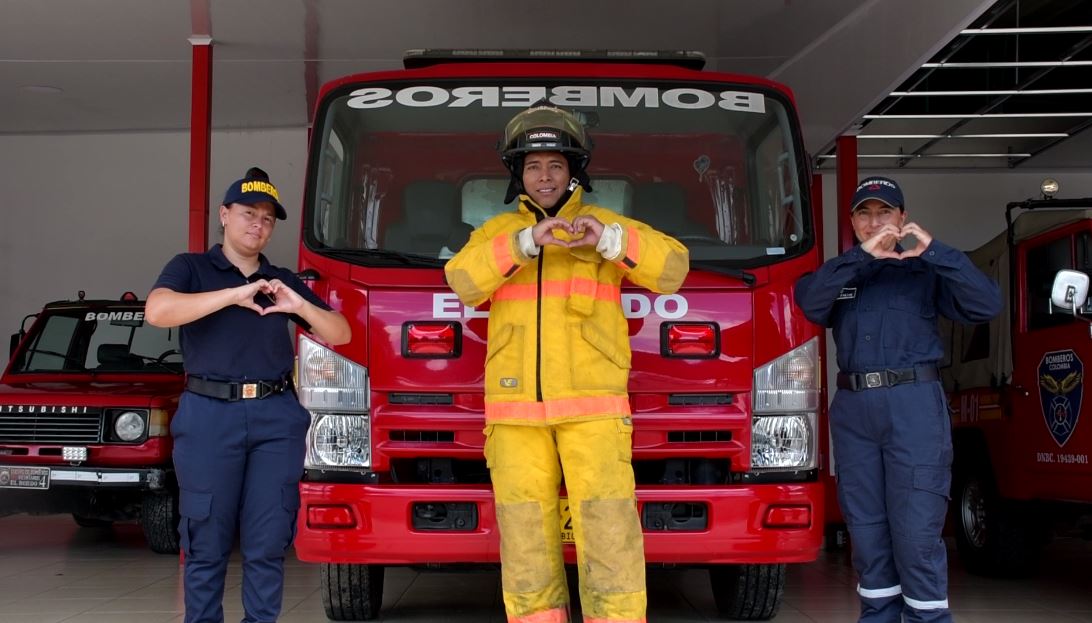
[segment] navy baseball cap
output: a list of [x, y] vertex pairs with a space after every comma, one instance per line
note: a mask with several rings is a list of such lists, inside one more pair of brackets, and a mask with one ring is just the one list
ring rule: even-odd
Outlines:
[[253, 205], [264, 202], [272, 203], [275, 208], [276, 218], [280, 220], [286, 220], [287, 216], [286, 210], [279, 201], [279, 193], [275, 186], [270, 182], [267, 173], [258, 167], [252, 167], [247, 171], [246, 175], [229, 186], [226, 192], [222, 203], [226, 206], [236, 203], [247, 205]]
[[851, 203], [851, 211], [856, 210], [862, 202], [872, 199], [878, 200], [892, 207], [904, 209], [904, 198], [900, 187], [895, 181], [888, 178], [876, 176], [866, 178], [860, 182], [853, 196]]

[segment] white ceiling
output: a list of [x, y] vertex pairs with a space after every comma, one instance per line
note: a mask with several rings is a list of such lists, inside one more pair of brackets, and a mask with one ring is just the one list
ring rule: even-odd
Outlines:
[[308, 123], [308, 100], [321, 82], [350, 73], [400, 68], [403, 51], [414, 48], [562, 48], [699, 50], [707, 55], [709, 69], [762, 75], [785, 83], [795, 90], [809, 150], [820, 152], [957, 33], [992, 4], [992, 0], [556, 0], [548, 2], [517, 2], [509, 0], [3, 0], [0, 4], [0, 134], [185, 130], [189, 125], [191, 36], [210, 35], [214, 41], [213, 126], [220, 129], [302, 126]]

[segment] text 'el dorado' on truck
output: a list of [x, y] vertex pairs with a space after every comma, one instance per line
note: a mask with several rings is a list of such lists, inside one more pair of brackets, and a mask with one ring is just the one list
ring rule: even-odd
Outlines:
[[139, 519], [151, 550], [161, 553], [179, 552], [177, 490], [172, 463], [169, 421], [175, 410], [184, 383], [177, 331], [157, 328], [144, 322], [144, 303], [128, 292], [121, 300], [84, 300], [82, 291], [79, 300], [49, 303], [38, 313], [29, 329], [13, 335], [11, 357], [0, 381], [0, 513], [71, 513], [81, 527], [105, 527], [116, 521]]
[[1092, 537], [1092, 416], [1084, 415], [1092, 406], [1083, 399], [1088, 364], [1092, 364], [1092, 306], [1088, 302], [1088, 275], [1092, 275], [1092, 198], [1070, 199], [1052, 198], [1058, 183], [1048, 179], [1043, 185], [1044, 197], [1008, 204], [1006, 232], [968, 254], [978, 267], [999, 282], [1006, 304], [999, 318], [977, 326], [944, 325], [951, 333], [950, 363], [941, 370], [952, 408], [954, 455], [951, 516], [961, 559], [969, 570], [986, 575], [1017, 576], [1034, 574], [1041, 549], [1056, 532]]
[[[761, 79], [703, 71], [704, 58], [694, 53], [475, 52], [410, 53], [404, 70], [350, 76], [325, 85], [318, 103], [310, 151], [300, 255], [301, 274], [354, 324], [352, 343], [333, 349], [302, 335], [299, 348], [299, 396], [312, 415], [296, 549], [301, 560], [320, 563], [326, 616], [336, 620], [374, 619], [380, 607], [384, 566], [497, 563], [499, 547], [489, 475], [483, 455], [483, 386], [489, 304], [466, 308], [444, 281], [443, 265], [488, 218], [516, 207], [503, 201], [510, 179], [497, 151], [497, 141], [511, 116], [542, 100], [577, 114], [594, 141], [586, 199], [670, 234], [690, 248], [690, 274], [677, 294], [657, 295], [624, 282], [619, 295], [627, 321], [633, 357], [616, 363], [629, 370], [637, 499], [649, 565], [708, 567], [718, 607], [725, 616], [761, 620], [775, 615], [784, 589], [785, 564], [815, 560], [823, 534], [823, 490], [819, 469], [825, 422], [820, 406], [819, 332], [793, 303], [795, 279], [819, 266], [804, 154], [792, 97], [786, 87]], [[542, 370], [572, 376], [574, 384], [595, 384], [583, 369]], [[558, 528], [571, 544], [568, 507], [562, 501]], [[525, 331], [540, 331], [536, 318], [528, 317]], [[528, 371], [536, 368], [537, 353], [527, 352]]]

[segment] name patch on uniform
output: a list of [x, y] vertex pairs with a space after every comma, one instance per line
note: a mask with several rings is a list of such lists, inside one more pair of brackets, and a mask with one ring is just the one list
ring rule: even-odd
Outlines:
[[857, 287], [851, 288], [843, 288], [839, 294], [836, 300], [845, 300], [854, 299], [857, 294]]

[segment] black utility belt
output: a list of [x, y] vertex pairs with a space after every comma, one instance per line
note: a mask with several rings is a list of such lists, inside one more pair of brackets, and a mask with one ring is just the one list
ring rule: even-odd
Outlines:
[[882, 387], [890, 387], [903, 384], [911, 383], [935, 381], [939, 379], [938, 369], [932, 365], [920, 365], [912, 367], [896, 369], [889, 369], [871, 372], [839, 372], [837, 376], [837, 388], [855, 391], [860, 391]]
[[234, 382], [209, 380], [191, 376], [186, 379], [186, 389], [197, 394], [230, 402], [251, 399], [263, 399], [273, 395], [280, 394], [293, 389], [291, 378], [272, 381], [260, 381]]

